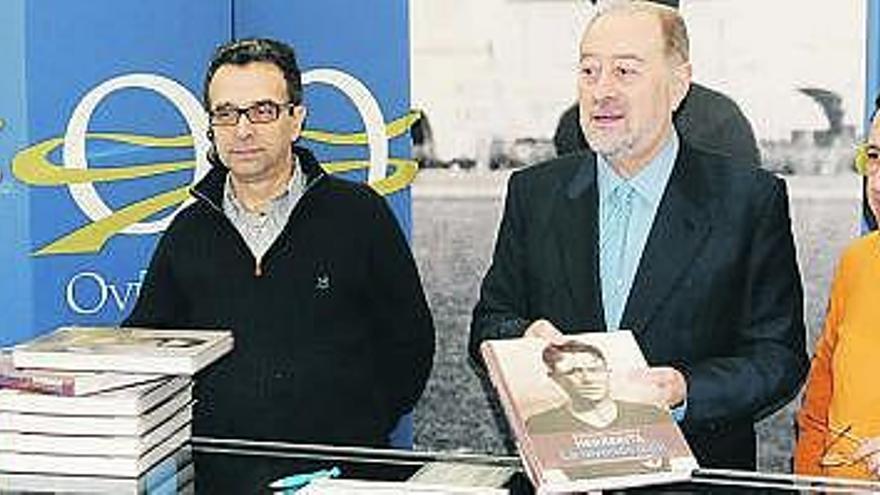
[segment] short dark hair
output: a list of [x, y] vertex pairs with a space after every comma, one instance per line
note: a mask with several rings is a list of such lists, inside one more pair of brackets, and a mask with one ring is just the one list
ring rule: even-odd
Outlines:
[[563, 354], [578, 353], [588, 353], [593, 355], [603, 362], [608, 364], [601, 350], [596, 346], [575, 340], [569, 340], [559, 344], [549, 343], [542, 352], [542, 358], [546, 366], [551, 370], [555, 370], [556, 363], [563, 359]]
[[210, 62], [203, 84], [203, 101], [206, 108], [210, 108], [210, 103], [208, 91], [210, 83], [218, 69], [224, 65], [236, 65], [243, 66], [251, 63], [262, 62], [274, 64], [283, 74], [286, 82], [288, 96], [291, 103], [298, 105], [302, 103], [302, 87], [301, 74], [296, 59], [293, 47], [280, 41], [266, 38], [249, 38], [226, 43], [217, 48]]

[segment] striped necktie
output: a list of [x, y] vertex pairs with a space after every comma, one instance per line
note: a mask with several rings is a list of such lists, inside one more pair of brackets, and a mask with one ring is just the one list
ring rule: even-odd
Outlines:
[[618, 329], [628, 294], [625, 287], [624, 275], [626, 271], [624, 265], [624, 259], [627, 245], [629, 226], [635, 189], [627, 182], [623, 182], [616, 186], [608, 197], [604, 210], [604, 216], [600, 225], [600, 270], [602, 298], [605, 314], [606, 325], [608, 329]]

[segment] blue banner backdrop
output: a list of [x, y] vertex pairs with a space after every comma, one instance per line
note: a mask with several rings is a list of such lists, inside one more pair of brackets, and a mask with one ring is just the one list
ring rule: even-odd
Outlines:
[[[388, 178], [380, 188], [383, 192], [397, 191], [388, 197], [408, 237], [411, 225], [409, 189], [398, 190], [399, 186], [412, 179], [413, 163], [402, 163], [397, 158], [409, 156], [411, 143], [407, 131], [414, 117], [408, 114], [410, 106], [410, 63], [408, 1], [354, 2], [347, 0], [323, 0], [319, 2], [291, 2], [287, 0], [235, 0], [235, 38], [256, 37], [272, 37], [292, 43], [296, 50], [301, 67], [312, 82], [305, 86], [305, 101], [309, 111], [305, 126], [312, 131], [332, 130], [339, 138], [331, 142], [305, 139], [303, 144], [311, 148], [323, 163], [341, 161], [338, 165], [328, 165], [333, 170], [345, 169], [349, 160], [371, 160], [373, 169], [384, 166], [385, 155], [391, 158], [387, 172]], [[383, 125], [395, 123], [389, 131], [388, 151], [384, 153], [385, 137], [381, 136], [382, 143], [355, 146], [343, 144], [344, 134], [366, 132]], [[361, 180], [365, 179], [365, 169], [352, 174]], [[318, 70], [330, 70], [321, 77], [310, 77], [309, 72], [316, 76]], [[379, 115], [368, 112], [373, 99]], [[363, 95], [356, 90], [361, 84], [370, 95]], [[321, 137], [307, 132], [304, 137]]]
[[409, 113], [409, 59], [407, 5], [405, 0], [375, 4], [343, 1], [301, 2], [231, 0], [207, 2], [160, 0], [146, 3], [103, 0], [82, 3], [12, 0], [5, 3], [0, 25], [0, 62], [6, 70], [0, 76], [0, 220], [2, 272], [0, 298], [7, 303], [7, 314], [0, 335], [0, 345], [9, 345], [64, 324], [116, 324], [134, 305], [146, 265], [159, 235], [187, 197], [187, 187], [205, 171], [206, 119], [200, 107], [202, 75], [213, 49], [222, 42], [246, 36], [272, 36], [295, 44], [306, 80], [306, 104], [309, 109], [304, 144], [314, 149], [326, 168], [356, 180], [366, 180], [388, 197], [408, 236], [411, 229], [408, 186], [415, 174], [407, 132], [416, 116]]
[[[875, 100], [880, 92], [880, 0], [869, 0], [867, 4], [866, 17], [866, 75], [865, 99], [864, 104], [865, 111], [863, 128], [865, 137], [869, 134], [875, 106]], [[873, 228], [872, 221], [866, 198], [863, 198], [862, 232], [865, 232]], [[879, 219], [873, 219], [875, 224]], [[865, 179], [862, 184], [867, 184]]]
[[0, 298], [5, 308], [3, 321], [0, 325], [0, 345], [12, 342], [28, 333], [33, 327], [33, 288], [29, 258], [30, 211], [27, 190], [12, 181], [8, 166], [16, 150], [27, 145], [28, 135], [26, 127], [26, 93], [24, 81], [25, 67], [25, 39], [24, 0], [12, 0], [4, 4], [0, 25], [0, 64], [4, 69], [0, 74], [0, 147]]
[[866, 17], [866, 48], [865, 52], [866, 56], [866, 79], [864, 108], [865, 130], [869, 129], [872, 115], [874, 110], [874, 101], [880, 90], [880, 0], [869, 0], [867, 4]]

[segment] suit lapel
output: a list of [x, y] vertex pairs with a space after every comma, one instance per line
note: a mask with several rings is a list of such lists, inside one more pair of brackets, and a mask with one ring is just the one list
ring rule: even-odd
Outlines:
[[710, 185], [703, 167], [712, 165], [703, 163], [696, 158], [691, 150], [683, 144], [665, 192], [661, 201], [640, 261], [621, 322], [621, 327], [639, 332], [646, 331], [652, 318], [662, 303], [684, 276], [708, 238], [711, 228], [709, 209], [711, 198]]
[[555, 236], [557, 240], [558, 254], [563, 260], [563, 276], [566, 282], [573, 309], [572, 320], [589, 327], [576, 330], [591, 330], [604, 327], [604, 312], [601, 300], [598, 264], [598, 193], [595, 178], [595, 156], [587, 153], [570, 181], [562, 185], [563, 189], [557, 197], [552, 213], [551, 224], [555, 230]]

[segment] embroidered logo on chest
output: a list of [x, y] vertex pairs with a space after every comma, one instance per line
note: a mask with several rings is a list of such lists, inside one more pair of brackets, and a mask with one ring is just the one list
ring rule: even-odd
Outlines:
[[315, 289], [318, 291], [327, 291], [331, 288], [330, 274], [319, 274], [316, 276]]

